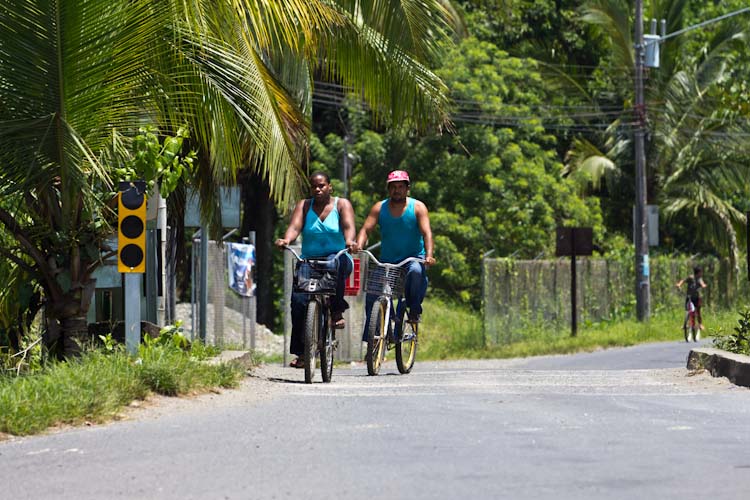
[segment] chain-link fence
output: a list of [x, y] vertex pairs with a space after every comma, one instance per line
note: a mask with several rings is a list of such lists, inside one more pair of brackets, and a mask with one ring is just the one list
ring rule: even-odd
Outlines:
[[192, 283], [191, 302], [177, 304], [175, 318], [183, 322], [183, 329], [191, 339], [199, 339], [201, 314], [205, 314], [206, 327], [204, 340], [206, 344], [226, 348], [254, 349], [266, 355], [282, 355], [284, 338], [276, 335], [262, 325], [256, 324], [256, 297], [243, 297], [231, 290], [227, 283], [227, 245], [220, 245], [215, 241], [208, 241], [208, 254], [206, 270], [207, 296], [206, 310], [202, 311], [200, 298], [203, 271], [201, 264], [201, 240], [196, 237], [193, 241], [191, 261], [192, 271]]
[[[556, 328], [568, 335], [571, 321], [571, 263], [569, 259], [549, 260], [537, 260], [485, 259], [483, 265], [484, 328], [488, 343], [503, 344], [523, 339], [532, 324], [541, 324]], [[651, 260], [651, 311], [684, 307], [685, 293], [676, 291], [675, 283], [690, 274], [694, 265], [700, 265], [704, 270], [704, 278], [708, 285], [703, 291], [704, 302], [708, 307], [721, 308], [732, 307], [742, 302], [747, 304], [750, 293], [746, 269], [742, 269], [738, 277], [726, 260], [710, 259], [692, 260], [658, 257]], [[634, 262], [586, 258], [578, 258], [576, 267], [578, 323], [593, 322], [632, 315], [635, 309], [634, 278]]]

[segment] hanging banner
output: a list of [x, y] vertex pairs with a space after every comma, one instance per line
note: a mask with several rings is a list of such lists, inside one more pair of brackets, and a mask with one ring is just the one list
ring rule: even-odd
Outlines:
[[252, 269], [255, 264], [255, 250], [254, 246], [249, 244], [229, 243], [227, 246], [227, 256], [228, 282], [230, 289], [243, 296], [253, 296], [255, 291], [255, 285], [252, 276]]

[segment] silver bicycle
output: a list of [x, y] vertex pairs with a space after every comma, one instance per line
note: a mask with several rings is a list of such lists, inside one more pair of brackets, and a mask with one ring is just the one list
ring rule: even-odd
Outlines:
[[397, 366], [400, 373], [405, 374], [410, 372], [415, 362], [418, 343], [418, 322], [410, 320], [405, 313], [402, 318], [394, 318], [393, 298], [397, 298], [400, 305], [403, 297], [406, 275], [405, 265], [412, 262], [425, 263], [424, 258], [410, 257], [396, 264], [382, 263], [370, 251], [362, 250], [376, 265], [367, 272], [366, 293], [378, 296], [372, 307], [368, 332], [366, 361], [369, 375], [373, 376], [378, 374], [387, 350], [395, 349]]

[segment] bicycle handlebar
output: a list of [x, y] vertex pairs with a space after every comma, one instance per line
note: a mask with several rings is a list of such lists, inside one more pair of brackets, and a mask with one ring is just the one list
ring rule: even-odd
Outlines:
[[332, 262], [340, 256], [348, 251], [347, 247], [343, 249], [337, 253], [336, 253], [334, 257], [330, 259], [312, 258], [302, 258], [294, 249], [287, 245], [283, 245], [282, 248], [292, 253], [298, 261], [303, 261], [308, 260], [306, 261], [328, 262], [328, 263]]
[[396, 264], [380, 262], [370, 251], [364, 249], [359, 252], [364, 253], [368, 255], [377, 265], [385, 267], [392, 267], [390, 268], [400, 267], [407, 263], [412, 262], [426, 263], [426, 260], [418, 257], [409, 257]]

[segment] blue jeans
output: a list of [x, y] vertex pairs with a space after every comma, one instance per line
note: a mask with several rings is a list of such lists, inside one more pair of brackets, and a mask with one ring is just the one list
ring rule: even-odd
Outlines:
[[[292, 292], [291, 299], [291, 308], [292, 330], [290, 342], [290, 353], [299, 356], [304, 354], [304, 333], [307, 305], [310, 299], [310, 294], [296, 292]], [[347, 254], [342, 254], [334, 261], [338, 271], [338, 276], [336, 288], [336, 295], [331, 298], [331, 308], [333, 313], [342, 312], [350, 307], [344, 298], [345, 284], [354, 267], [350, 258]], [[329, 259], [333, 259], [335, 253], [320, 259], [322, 260]]]
[[[396, 317], [399, 318], [403, 317], [404, 309], [408, 307], [409, 312], [413, 315], [422, 313], [422, 303], [426, 294], [428, 284], [428, 280], [424, 264], [417, 262], [411, 262], [406, 264], [407, 270], [404, 294], [404, 299], [399, 301], [396, 311]], [[367, 342], [369, 335], [369, 326], [372, 306], [376, 301], [379, 296], [372, 294], [366, 294], [366, 317], [362, 340]]]

